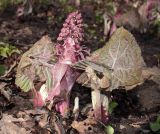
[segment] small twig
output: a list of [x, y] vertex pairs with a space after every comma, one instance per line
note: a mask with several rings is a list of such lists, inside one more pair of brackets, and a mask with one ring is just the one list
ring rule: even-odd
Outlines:
[[131, 126], [136, 127], [140, 125], [146, 124], [149, 119], [147, 118], [141, 121], [139, 121], [132, 123], [128, 124]]
[[128, 125], [135, 127], [134, 126], [142, 125], [146, 123], [145, 121], [138, 121], [140, 122], [135, 122]]

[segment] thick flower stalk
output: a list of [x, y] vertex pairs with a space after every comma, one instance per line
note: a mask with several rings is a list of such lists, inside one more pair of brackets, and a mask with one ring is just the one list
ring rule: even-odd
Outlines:
[[62, 116], [65, 116], [69, 108], [68, 109], [69, 105], [70, 92], [79, 74], [76, 70], [70, 67], [70, 65], [84, 59], [87, 54], [88, 56], [89, 52], [86, 47], [80, 46], [79, 44], [83, 39], [82, 19], [81, 14], [77, 11], [70, 14], [63, 25], [63, 27], [57, 39], [58, 44], [57, 42], [56, 49], [56, 54], [58, 58], [58, 61], [52, 69], [53, 83], [52, 89], [49, 91], [48, 96], [48, 100], [56, 99], [57, 97], [60, 98], [58, 103], [56, 105], [56, 110], [60, 112]]

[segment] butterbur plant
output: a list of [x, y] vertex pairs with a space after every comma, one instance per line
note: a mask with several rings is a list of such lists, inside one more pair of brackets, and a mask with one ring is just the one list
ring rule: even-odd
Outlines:
[[61, 98], [59, 102], [56, 104], [56, 108], [63, 116], [67, 113], [69, 105], [69, 95], [72, 87], [76, 80], [79, 75], [79, 72], [78, 72], [74, 69], [70, 67], [70, 65], [84, 59], [87, 54], [88, 56], [89, 52], [86, 47], [80, 46], [80, 41], [84, 40], [83, 39], [82, 19], [82, 18], [80, 13], [78, 11], [70, 14], [63, 25], [63, 27], [57, 39], [56, 52], [56, 54], [58, 58], [58, 60], [54, 67], [55, 68], [52, 68], [53, 81], [53, 85], [51, 89], [48, 94], [48, 99], [51, 100], [58, 96]]
[[[82, 17], [80, 13], [77, 11], [70, 14], [69, 15], [66, 20], [57, 39], [57, 44], [53, 45], [48, 37], [43, 37], [40, 42], [35, 43], [35, 46], [25, 53], [22, 57], [17, 70], [16, 83], [23, 91], [28, 91], [32, 89], [34, 96], [34, 102], [35, 106], [44, 106], [46, 101], [52, 101], [55, 105], [56, 110], [60, 112], [62, 116], [66, 115], [69, 108], [69, 103], [70, 93], [73, 86], [77, 78], [81, 74], [76, 70], [70, 66], [81, 60], [84, 60], [87, 55], [89, 55], [89, 50], [85, 47], [80, 45], [80, 43], [83, 39], [83, 30]], [[39, 79], [42, 83], [47, 82], [42, 85], [39, 91], [35, 89], [33, 81], [35, 80], [37, 74]], [[47, 53], [50, 53], [48, 58], [45, 61]], [[29, 75], [31, 69], [34, 75]], [[52, 59], [54, 61], [52, 65], [51, 63]], [[30, 86], [26, 86], [28, 82]]]
[[[83, 39], [83, 23], [81, 14], [77, 11], [70, 14], [65, 21], [55, 44], [52, 43], [51, 39], [47, 36], [42, 37], [42, 39], [35, 43], [33, 47], [23, 55], [17, 69], [16, 81], [16, 85], [20, 87], [23, 91], [27, 92], [32, 89], [34, 96], [34, 106], [44, 106], [49, 100], [58, 113], [59, 111], [64, 118], [66, 116], [69, 110], [70, 98], [71, 89], [76, 81], [81, 84], [85, 86], [86, 85], [92, 89], [91, 93], [92, 105], [95, 119], [99, 121], [104, 123], [108, 122], [109, 116], [111, 112], [109, 104], [109, 99], [107, 95], [102, 92], [108, 92], [120, 88], [124, 88], [128, 90], [140, 84], [145, 80], [143, 67], [145, 67], [145, 63], [141, 54], [140, 48], [132, 34], [128, 31], [122, 27], [116, 30], [108, 42], [101, 48], [90, 54], [89, 50], [84, 46], [80, 46], [80, 44]], [[38, 81], [41, 85], [39, 87], [35, 86]], [[82, 70], [85, 71], [81, 74], [78, 70]]]

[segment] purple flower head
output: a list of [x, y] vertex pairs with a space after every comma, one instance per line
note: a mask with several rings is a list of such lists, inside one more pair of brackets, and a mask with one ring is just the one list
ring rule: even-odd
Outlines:
[[65, 21], [64, 25], [63, 23], [63, 28], [62, 28], [60, 33], [57, 39], [57, 41], [62, 41], [62, 44], [60, 43], [57, 44], [56, 48], [57, 56], [59, 57], [59, 61], [67, 64], [71, 64], [84, 59], [86, 55], [89, 55], [89, 49], [83, 46], [79, 46], [81, 40], [82, 42], [83, 38], [83, 26], [82, 22], [83, 22], [81, 14], [77, 11], [70, 14], [69, 15]]
[[78, 44], [80, 43], [78, 42], [83, 40], [83, 32], [82, 25], [83, 27], [82, 22], [83, 22], [82, 18], [81, 13], [80, 14], [77, 10], [76, 12], [74, 12], [70, 14], [69, 15], [65, 21], [64, 25], [63, 23], [63, 28], [62, 28], [60, 33], [57, 39], [57, 41], [64, 41], [69, 37], [73, 39], [76, 44]]

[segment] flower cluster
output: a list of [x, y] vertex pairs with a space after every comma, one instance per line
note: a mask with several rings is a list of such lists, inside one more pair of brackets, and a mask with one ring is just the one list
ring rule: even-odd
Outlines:
[[61, 61], [66, 62], [64, 63], [68, 64], [74, 63], [80, 60], [84, 59], [85, 56], [89, 54], [89, 50], [84, 46], [79, 46], [81, 40], [82, 42], [83, 38], [83, 31], [82, 26], [83, 28], [82, 22], [83, 22], [81, 14], [77, 11], [72, 13], [68, 16], [68, 17], [63, 25], [63, 28], [62, 28], [60, 33], [57, 39], [57, 41], [62, 41], [63, 44], [59, 43], [58, 43], [56, 47], [57, 55]]
[[62, 28], [58, 38], [57, 37], [57, 41], [64, 41], [69, 37], [71, 37], [74, 41], [76, 44], [83, 40], [83, 31], [82, 26], [83, 28], [82, 22], [83, 22], [81, 14], [77, 11], [72, 13], [71, 13], [65, 21], [64, 25], [63, 23], [63, 28]]

